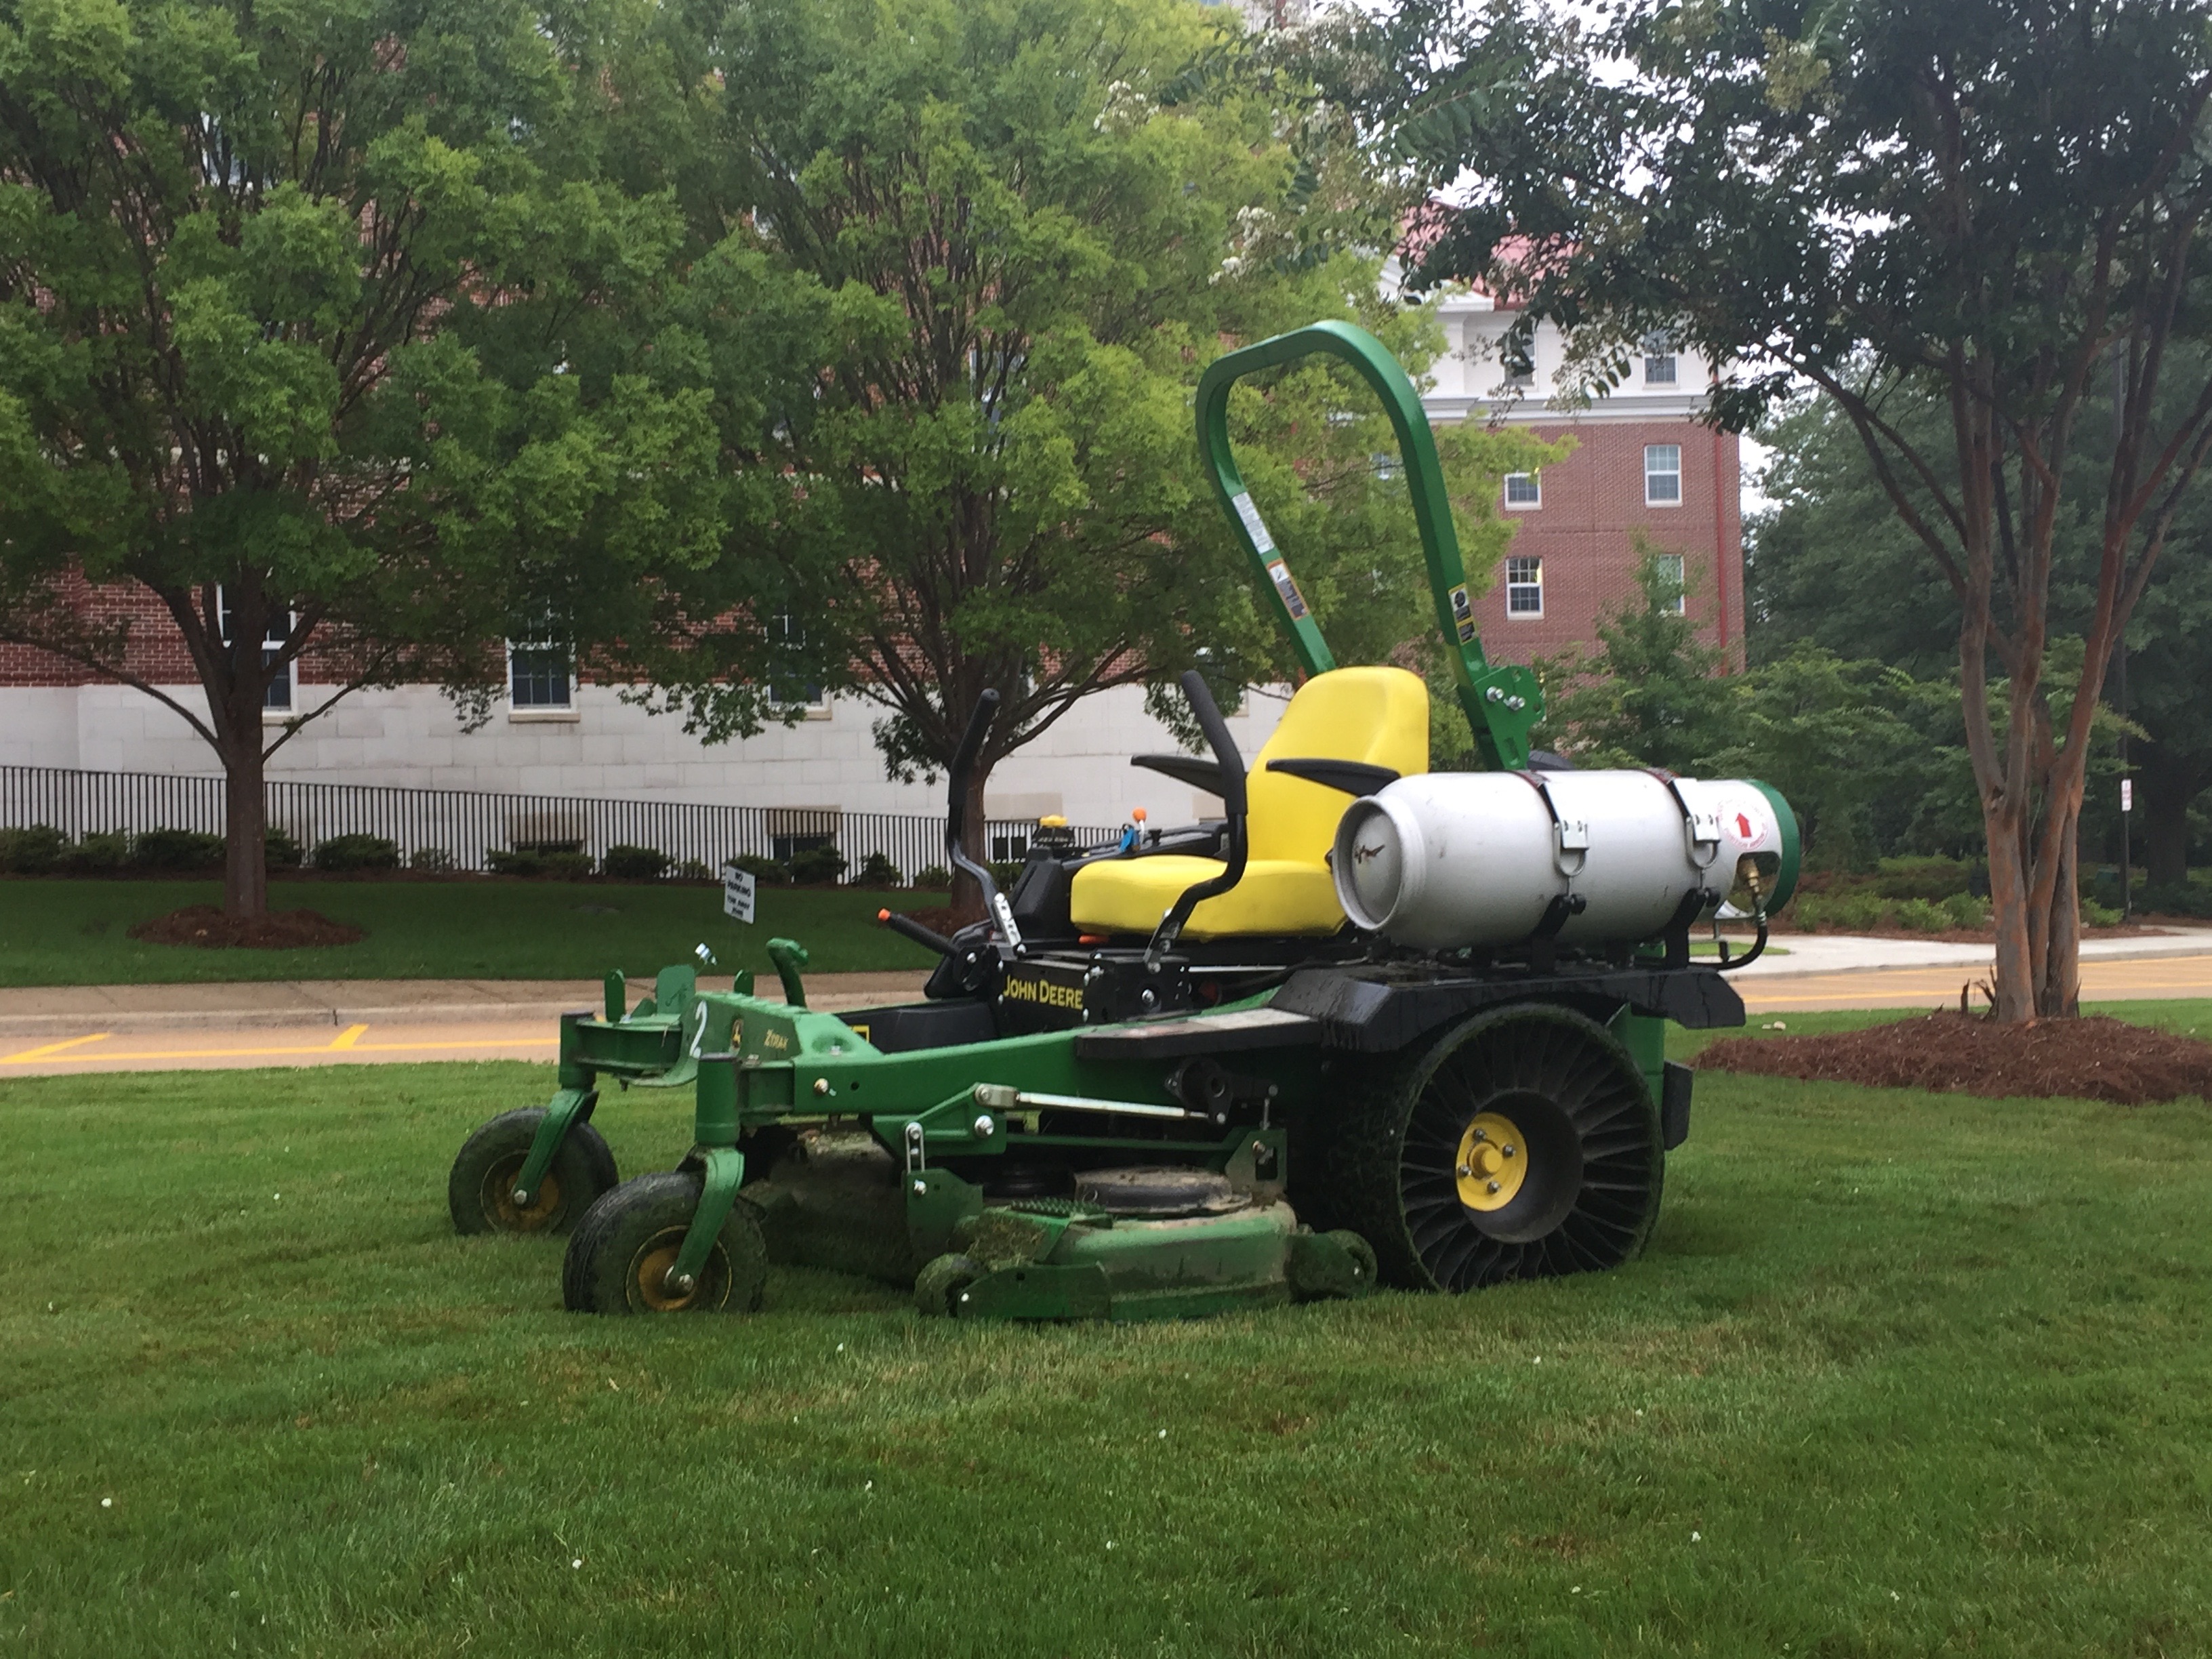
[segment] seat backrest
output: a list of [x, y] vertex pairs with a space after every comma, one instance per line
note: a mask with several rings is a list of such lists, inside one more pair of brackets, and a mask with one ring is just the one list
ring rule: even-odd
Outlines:
[[1429, 759], [1429, 698], [1424, 681], [1408, 671], [1387, 665], [1337, 668], [1316, 676], [1295, 693], [1275, 731], [1251, 765], [1248, 785], [1250, 858], [1321, 864], [1351, 798], [1340, 790], [1266, 769], [1271, 759], [1298, 757], [1350, 760], [1389, 768], [1403, 776], [1427, 772]]

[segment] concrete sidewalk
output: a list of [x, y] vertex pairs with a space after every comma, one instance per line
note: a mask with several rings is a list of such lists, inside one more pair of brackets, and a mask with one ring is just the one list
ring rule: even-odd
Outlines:
[[[1769, 955], [1738, 971], [1747, 979], [1942, 967], [1991, 967], [1994, 954], [1991, 944], [1793, 933], [1774, 936], [1773, 945], [1790, 953], [1785, 956]], [[2212, 955], [2212, 928], [2174, 928], [2132, 936], [2085, 939], [2080, 953], [2084, 963]]]
[[[551, 1024], [564, 1011], [600, 1007], [604, 991], [599, 980], [568, 981], [325, 981], [0, 988], [0, 1040], [71, 1035], [91, 1028], [111, 1033], [383, 1026]], [[919, 997], [926, 975], [914, 972], [808, 974], [809, 1004], [832, 1011]], [[629, 988], [631, 1003], [650, 990], [649, 981], [638, 980]], [[709, 986], [722, 982], [719, 975], [708, 974]], [[772, 974], [763, 988], [774, 989]]]

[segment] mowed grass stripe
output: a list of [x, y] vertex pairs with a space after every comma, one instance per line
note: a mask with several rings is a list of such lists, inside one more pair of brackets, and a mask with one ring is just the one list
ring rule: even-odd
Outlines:
[[[550, 1088], [550, 1067], [489, 1063], [325, 1072], [17, 1079], [0, 1085], [0, 1651], [416, 1653], [1640, 1654], [2192, 1652], [2212, 1645], [2212, 1340], [2208, 1340], [2212, 1144], [2202, 1102], [2129, 1110], [2069, 1102], [1992, 1102], [1707, 1075], [1651, 1253], [1621, 1273], [1445, 1298], [1403, 1296], [1170, 1327], [1027, 1328], [922, 1323], [893, 1291], [832, 1275], [780, 1270], [756, 1319], [584, 1322], [557, 1311], [558, 1242], [453, 1238], [443, 1212], [445, 1164], [469, 1126]], [[631, 1173], [672, 1163], [688, 1139], [688, 1101], [635, 1093], [606, 1101], [597, 1120]]]

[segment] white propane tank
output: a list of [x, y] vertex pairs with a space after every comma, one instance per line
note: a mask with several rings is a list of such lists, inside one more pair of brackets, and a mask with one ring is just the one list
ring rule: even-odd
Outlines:
[[1796, 884], [1798, 860], [1798, 828], [1788, 805], [1770, 787], [1755, 781], [1674, 779], [1647, 770], [1433, 773], [1403, 778], [1349, 806], [1338, 827], [1332, 859], [1337, 896], [1354, 925], [1411, 948], [1441, 949], [1508, 945], [1530, 939], [1553, 917], [1561, 942], [1626, 943], [1657, 937], [1694, 892], [1702, 915], [1729, 901], [1743, 912], [1778, 908]]

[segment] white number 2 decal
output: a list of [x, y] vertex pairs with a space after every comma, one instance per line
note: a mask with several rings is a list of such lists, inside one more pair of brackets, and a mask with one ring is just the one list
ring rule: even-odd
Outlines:
[[690, 1056], [695, 1059], [700, 1058], [702, 1053], [703, 1042], [709, 1012], [708, 1005], [701, 1002], [695, 1005], [696, 1019], [694, 1034], [690, 1050]]

